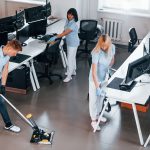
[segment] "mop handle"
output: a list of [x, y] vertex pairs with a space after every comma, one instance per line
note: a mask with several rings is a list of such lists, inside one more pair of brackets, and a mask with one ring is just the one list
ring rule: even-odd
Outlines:
[[28, 114], [27, 116], [26, 114], [26, 117], [30, 122], [32, 125], [34, 129], [38, 129], [38, 127], [33, 118], [32, 119], [32, 114]]
[[21, 118], [33, 128], [34, 126], [32, 124], [21, 112], [9, 101], [1, 94], [0, 95], [9, 105], [10, 106], [18, 113]]

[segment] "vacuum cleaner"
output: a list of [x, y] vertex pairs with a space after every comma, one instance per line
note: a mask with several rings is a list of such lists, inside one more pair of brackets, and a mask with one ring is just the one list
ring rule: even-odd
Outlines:
[[12, 109], [16, 111], [19, 116], [31, 127], [32, 127], [33, 131], [33, 134], [32, 134], [30, 142], [32, 143], [41, 144], [48, 144], [52, 145], [53, 139], [55, 132], [56, 131], [53, 131], [49, 133], [46, 132], [38, 127], [32, 116], [32, 114], [29, 114], [25, 117], [12, 103], [1, 94], [0, 95], [7, 103]]

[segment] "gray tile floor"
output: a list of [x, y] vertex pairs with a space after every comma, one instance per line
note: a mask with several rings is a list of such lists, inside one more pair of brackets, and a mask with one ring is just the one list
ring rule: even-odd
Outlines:
[[[88, 108], [87, 94], [88, 92], [88, 77], [89, 67], [87, 61], [79, 57], [78, 61], [78, 65], [77, 76], [73, 77], [72, 81], [66, 84], [56, 79], [52, 85], [49, 85], [46, 79], [41, 79], [40, 82], [41, 88], [37, 92], [33, 92], [31, 88], [27, 95], [22, 95], [18, 94], [8, 93], [7, 96], [10, 100], [21, 112], [25, 114], [32, 113], [36, 122], [40, 127], [48, 130], [49, 131], [55, 130], [56, 132], [54, 138], [53, 145], [38, 145], [29, 143], [32, 134], [32, 130], [25, 122], [20, 119], [12, 109], [8, 107], [10, 115], [14, 123], [20, 126], [22, 130], [21, 133], [17, 134], [11, 133], [3, 129], [3, 124], [2, 119], [0, 125], [0, 149], [13, 150], [11, 149], [20, 150], [47, 150], [51, 149], [56, 150], [110, 150], [143, 150], [150, 149], [150, 143], [146, 149], [139, 145], [139, 140], [132, 111], [132, 110], [123, 109], [118, 106], [114, 106], [111, 112], [105, 114], [109, 121], [105, 124], [101, 124], [101, 131], [93, 134], [90, 124], [90, 120]], [[150, 132], [149, 125], [150, 125], [149, 116], [149, 111], [146, 113], [138, 113], [140, 120], [144, 138], [145, 141]], [[117, 69], [120, 65], [128, 55], [127, 50], [123, 48], [117, 48], [115, 69], [116, 67]]]

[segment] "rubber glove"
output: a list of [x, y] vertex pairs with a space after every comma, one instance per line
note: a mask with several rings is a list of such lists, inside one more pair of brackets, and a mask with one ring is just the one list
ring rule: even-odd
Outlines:
[[57, 36], [55, 36], [51, 37], [48, 41], [48, 43], [51, 42], [55, 41], [57, 38]]
[[99, 96], [101, 95], [102, 90], [99, 86], [97, 89], [96, 87], [96, 95]]

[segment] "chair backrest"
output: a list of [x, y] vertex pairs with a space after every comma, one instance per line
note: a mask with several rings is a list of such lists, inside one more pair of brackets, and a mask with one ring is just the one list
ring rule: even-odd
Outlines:
[[134, 27], [130, 28], [129, 30], [130, 42], [134, 45], [137, 43], [138, 39], [136, 31]]
[[80, 23], [80, 29], [79, 38], [83, 40], [94, 40], [92, 39], [96, 38], [97, 34], [97, 21], [95, 20], [81, 20]]
[[56, 40], [54, 44], [50, 45], [51, 44], [47, 44], [45, 51], [46, 56], [48, 60], [52, 61], [53, 64], [57, 63], [57, 61], [59, 57], [59, 50], [60, 52], [59, 45], [61, 40], [59, 39], [57, 40]]
[[81, 20], [80, 23], [80, 32], [96, 32], [97, 26], [97, 21], [95, 20]]

